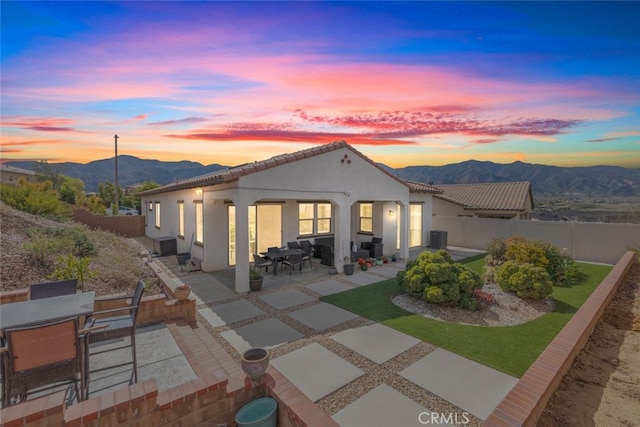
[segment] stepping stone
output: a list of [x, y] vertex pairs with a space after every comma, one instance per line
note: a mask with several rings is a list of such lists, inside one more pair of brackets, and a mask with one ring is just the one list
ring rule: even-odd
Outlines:
[[354, 328], [348, 329], [331, 336], [332, 339], [369, 359], [379, 364], [383, 363], [402, 353], [412, 347], [420, 343], [420, 340], [390, 328], [378, 323], [377, 323]]
[[438, 348], [417, 362], [400, 372], [401, 375], [416, 384], [452, 403], [482, 420], [486, 419], [489, 415], [518, 381], [518, 379], [445, 350]]
[[317, 343], [313, 343], [299, 349], [272, 360], [271, 364], [277, 369], [303, 393], [311, 400], [315, 402], [354, 380], [365, 373], [361, 370]]
[[382, 265], [384, 266], [375, 267], [373, 270], [376, 274], [381, 275], [388, 278], [395, 278], [397, 274], [401, 270], [392, 266], [388, 265]]
[[289, 313], [288, 315], [309, 327], [318, 330], [324, 330], [356, 318], [360, 316], [327, 303], [323, 302], [312, 306]]
[[198, 311], [207, 321], [212, 327], [217, 327], [248, 319], [259, 316], [264, 314], [265, 312], [246, 300], [240, 300], [233, 302], [200, 309]]
[[295, 306], [317, 300], [313, 297], [294, 289], [288, 289], [260, 296], [261, 299], [268, 304], [277, 309], [282, 310]]
[[331, 280], [325, 281], [305, 286], [309, 289], [319, 294], [324, 296], [345, 291], [348, 290], [353, 289], [352, 287], [343, 283]]
[[365, 272], [361, 271], [357, 271], [354, 275], [348, 276], [344, 276], [344, 279], [356, 285], [367, 285], [385, 280], [378, 276]]
[[[440, 414], [433, 413], [389, 386], [383, 383], [377, 387], [336, 413], [332, 417], [339, 425], [351, 427], [387, 427], [391, 426], [416, 427], [432, 424], [450, 426], [456, 423], [432, 422], [433, 417], [439, 417]], [[457, 414], [460, 426], [464, 424], [465, 419], [462, 414]]]
[[284, 343], [296, 340], [304, 337], [304, 335], [274, 317], [253, 323], [234, 329], [222, 332], [221, 336], [226, 340], [242, 355], [248, 348], [257, 347], [273, 348]]

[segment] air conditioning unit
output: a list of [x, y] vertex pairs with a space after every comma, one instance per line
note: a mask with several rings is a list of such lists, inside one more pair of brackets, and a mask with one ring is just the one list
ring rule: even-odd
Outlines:
[[441, 230], [432, 230], [430, 233], [430, 247], [437, 249], [447, 249], [447, 242], [448, 236], [447, 231]]

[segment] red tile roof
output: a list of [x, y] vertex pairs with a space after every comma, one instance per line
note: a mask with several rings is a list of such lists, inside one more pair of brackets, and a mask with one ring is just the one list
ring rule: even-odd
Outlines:
[[524, 211], [528, 209], [527, 203], [528, 199], [533, 207], [533, 197], [530, 184], [529, 182], [506, 182], [502, 183], [486, 183], [464, 184], [441, 184], [436, 186], [444, 191], [442, 194], [438, 194], [434, 197], [437, 197], [463, 206], [467, 209], [480, 210], [497, 210]]
[[232, 182], [238, 180], [240, 177], [296, 161], [309, 158], [343, 148], [347, 148], [392, 178], [409, 187], [410, 191], [421, 192], [428, 192], [437, 193], [439, 190], [426, 184], [410, 183], [405, 181], [379, 165], [361, 153], [344, 141], [337, 141], [328, 144], [316, 146], [311, 148], [292, 153], [281, 154], [265, 160], [245, 164], [227, 169], [169, 184], [162, 187], [141, 192], [140, 195], [150, 195], [205, 186], [209, 186]]

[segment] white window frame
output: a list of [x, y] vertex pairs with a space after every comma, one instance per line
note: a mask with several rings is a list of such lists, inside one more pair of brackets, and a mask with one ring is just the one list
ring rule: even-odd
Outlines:
[[155, 204], [155, 227], [159, 229], [161, 228], [161, 224], [160, 205], [160, 201], [156, 201]]
[[194, 242], [203, 246], [204, 242], [204, 206], [202, 200], [194, 200], [195, 214], [195, 227]]
[[[373, 216], [373, 202], [360, 202], [358, 206], [359, 211], [358, 212], [359, 221], [358, 224], [358, 229], [360, 233], [373, 234], [374, 223]], [[370, 206], [371, 212], [371, 216], [363, 216], [362, 209], [366, 206]], [[370, 229], [363, 227], [363, 220], [370, 220], [370, 225], [371, 223]]]
[[[298, 202], [298, 237], [311, 237], [316, 236], [329, 235], [333, 233], [333, 207], [330, 202], [320, 201], [322, 202]], [[300, 205], [313, 205], [313, 211], [312, 218], [300, 218]], [[301, 233], [301, 226], [300, 228], [301, 221], [312, 221], [313, 224], [311, 233]], [[329, 217], [319, 217], [319, 205], [329, 205]], [[319, 227], [318, 225], [319, 221], [324, 221], [329, 220], [329, 230], [325, 232], [319, 232]]]
[[184, 238], [185, 232], [184, 202], [183, 200], [179, 200], [178, 203], [178, 237], [180, 237]]

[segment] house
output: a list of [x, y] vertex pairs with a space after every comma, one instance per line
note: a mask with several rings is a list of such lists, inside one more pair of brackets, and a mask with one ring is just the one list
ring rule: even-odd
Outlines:
[[151, 238], [176, 237], [178, 253], [191, 250], [191, 255], [200, 259], [203, 271], [212, 271], [235, 267], [235, 290], [241, 293], [249, 291], [249, 270], [252, 254], [266, 251], [268, 247], [281, 247], [291, 240], [322, 240], [333, 246], [333, 261], [337, 270], [342, 271], [344, 257], [350, 256], [352, 243], [357, 245], [374, 237], [383, 238], [383, 254], [407, 258], [410, 246], [425, 246], [431, 226], [433, 195], [442, 191], [427, 184], [409, 184], [379, 166], [343, 140], [189, 179], [140, 193], [146, 221], [146, 235]]
[[442, 193], [434, 195], [433, 214], [445, 216], [469, 216], [483, 218], [518, 219], [530, 220], [534, 204], [530, 182], [503, 182], [498, 183], [449, 184], [438, 184], [437, 188], [441, 189]]
[[28, 182], [35, 182], [37, 179], [37, 174], [32, 171], [10, 166], [5, 164], [0, 164], [0, 181], [4, 184], [8, 184], [19, 185], [21, 178]]

